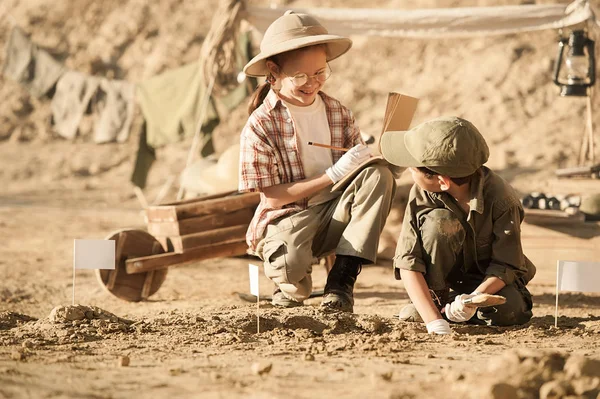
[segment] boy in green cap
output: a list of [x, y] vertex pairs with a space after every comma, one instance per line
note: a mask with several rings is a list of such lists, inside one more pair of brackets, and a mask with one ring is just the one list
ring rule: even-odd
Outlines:
[[[483, 165], [489, 157], [489, 150], [484, 139], [475, 126], [466, 120], [456, 117], [442, 117], [423, 123], [408, 131], [384, 133], [381, 139], [382, 154], [387, 161], [395, 165], [410, 168], [415, 184], [411, 190], [394, 261], [395, 279], [402, 279], [412, 303], [401, 310], [400, 319], [407, 321], [425, 321], [429, 333], [444, 334], [451, 333], [448, 321], [502, 326], [524, 324], [532, 317], [532, 298], [526, 286], [535, 274], [535, 267], [523, 254], [520, 235], [520, 225], [524, 214], [518, 196], [512, 187], [499, 176]], [[481, 308], [465, 306], [463, 301], [481, 293], [502, 295], [507, 301], [503, 305]]]

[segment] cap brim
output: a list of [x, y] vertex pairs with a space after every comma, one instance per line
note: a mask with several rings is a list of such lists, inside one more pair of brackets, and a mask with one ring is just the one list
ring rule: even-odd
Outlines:
[[408, 150], [405, 144], [405, 136], [408, 131], [389, 131], [382, 134], [380, 141], [380, 150], [384, 158], [390, 163], [397, 166], [406, 167], [418, 167], [423, 166], [421, 162], [417, 161]]
[[323, 44], [327, 44], [327, 61], [331, 61], [339, 57], [348, 51], [352, 47], [352, 42], [350, 39], [335, 35], [320, 35], [316, 36], [300, 38], [287, 41], [278, 46], [274, 46], [267, 51], [260, 53], [247, 63], [244, 68], [244, 72], [247, 76], [258, 77], [268, 75], [268, 70], [266, 66], [266, 59], [275, 55], [314, 45]]

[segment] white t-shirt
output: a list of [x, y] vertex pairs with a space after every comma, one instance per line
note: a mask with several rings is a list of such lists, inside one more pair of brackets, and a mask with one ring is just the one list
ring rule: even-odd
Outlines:
[[331, 150], [326, 148], [311, 146], [307, 144], [310, 141], [323, 144], [331, 145], [331, 135], [327, 118], [325, 105], [319, 94], [311, 105], [303, 107], [297, 106], [284, 102], [290, 113], [294, 122], [300, 156], [303, 166], [305, 177], [309, 178], [322, 173], [333, 164]]

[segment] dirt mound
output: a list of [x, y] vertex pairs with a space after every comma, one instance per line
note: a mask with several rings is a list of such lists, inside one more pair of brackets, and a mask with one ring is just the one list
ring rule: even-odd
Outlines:
[[6, 312], [0, 312], [0, 330], [11, 329], [28, 322], [38, 320], [34, 318], [27, 315], [14, 312], [4, 311]]
[[[38, 345], [47, 345], [93, 341], [102, 339], [109, 335], [117, 333], [125, 334], [135, 330], [131, 327], [133, 321], [123, 319], [111, 313], [94, 306], [75, 305], [77, 306], [60, 306], [53, 309], [48, 317], [32, 322], [27, 323], [11, 330], [11, 336], [6, 338], [7, 344], [22, 342], [29, 340]], [[0, 327], [3, 319], [0, 315]], [[28, 321], [35, 320], [30, 317]]]
[[[491, 360], [486, 373], [474, 375], [464, 375], [463, 380], [456, 389], [463, 392], [466, 398], [511, 398], [530, 399], [539, 398], [544, 399], [570, 397], [585, 398], [596, 398], [600, 393], [600, 360], [592, 359], [583, 356], [563, 354], [554, 352], [547, 353], [530, 350], [511, 350], [498, 357]], [[456, 380], [457, 376], [448, 373], [447, 380]]]

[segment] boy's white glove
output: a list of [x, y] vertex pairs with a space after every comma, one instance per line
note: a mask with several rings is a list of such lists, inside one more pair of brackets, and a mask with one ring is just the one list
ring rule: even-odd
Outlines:
[[459, 323], [467, 321], [473, 317], [477, 311], [477, 307], [473, 306], [467, 306], [463, 304], [463, 300], [474, 297], [476, 293], [471, 294], [464, 294], [458, 295], [452, 303], [446, 304], [445, 309], [445, 313], [448, 320]]
[[450, 326], [449, 324], [446, 320], [442, 319], [437, 319], [426, 324], [427, 332], [430, 334], [439, 334], [437, 335], [450, 334], [451, 332]]
[[358, 144], [346, 152], [335, 164], [328, 168], [325, 172], [332, 182], [336, 183], [362, 163], [371, 157], [371, 153], [369, 147], [363, 144]]

